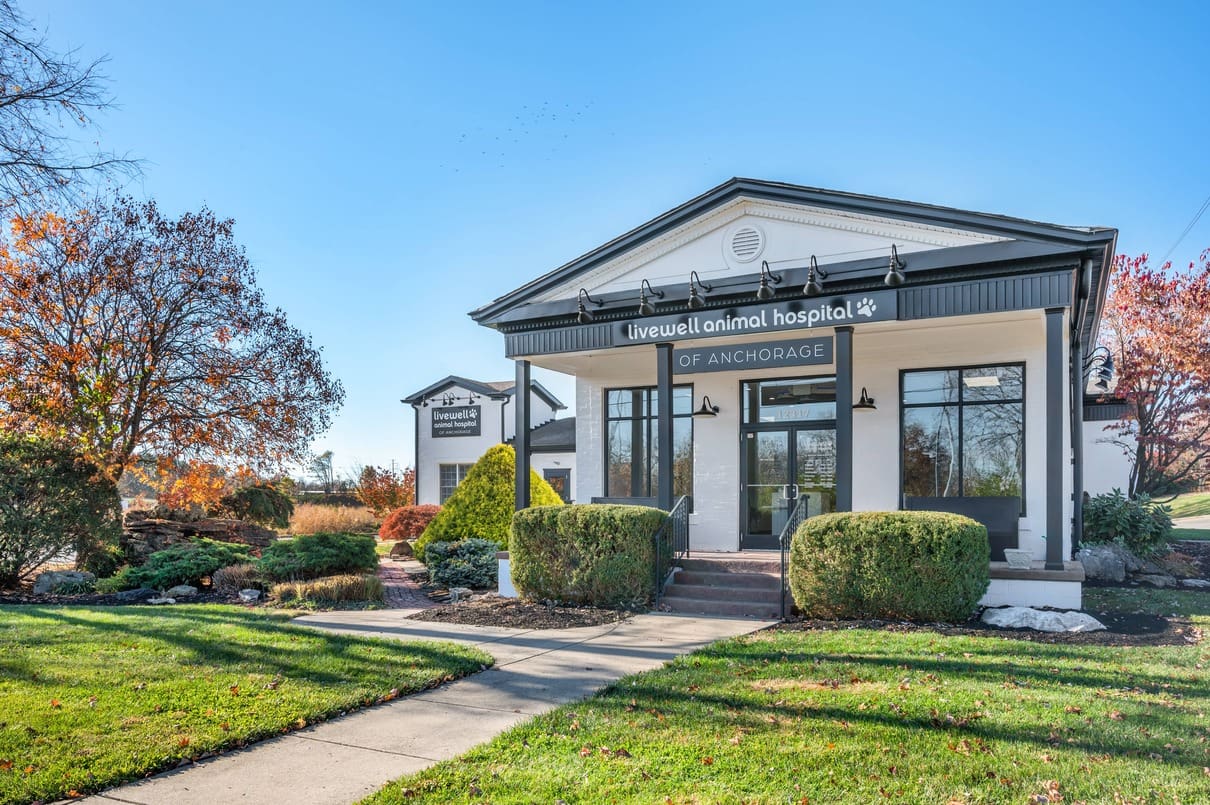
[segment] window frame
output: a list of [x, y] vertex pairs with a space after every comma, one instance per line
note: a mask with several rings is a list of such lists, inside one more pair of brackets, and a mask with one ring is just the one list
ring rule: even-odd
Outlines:
[[[1027, 379], [1027, 362], [1023, 360], [958, 365], [919, 367], [899, 370], [899, 393], [898, 397], [899, 419], [897, 456], [899, 464], [899, 507], [903, 508], [907, 496], [904, 489], [905, 476], [904, 447], [905, 410], [952, 407], [958, 408], [958, 489], [961, 494], [950, 497], [971, 497], [964, 493], [965, 469], [965, 418], [962, 408], [969, 406], [1001, 405], [1019, 403], [1021, 412], [1021, 488], [1019, 517], [1027, 517], [1027, 430], [1028, 426], [1027, 407], [1028, 392]], [[1006, 368], [1019, 368], [1021, 372], [1021, 393], [1019, 399], [963, 401], [965, 385], [961, 383], [961, 373], [971, 370]], [[958, 394], [954, 402], [904, 403], [906, 374], [928, 372], [957, 372], [959, 376]]]
[[[609, 488], [610, 470], [610, 423], [615, 422], [633, 422], [637, 419], [642, 422], [658, 423], [658, 413], [654, 411], [648, 416], [613, 417], [609, 416], [609, 397], [612, 392], [631, 392], [658, 391], [658, 385], [641, 385], [637, 386], [604, 387], [602, 395], [602, 445], [603, 449], [602, 462], [602, 485], [603, 497], [612, 498], [652, 498], [657, 495], [632, 495], [628, 489], [625, 495], [614, 494]], [[693, 421], [693, 383], [679, 383], [673, 385], [673, 391], [680, 389], [688, 389], [690, 402], [689, 412], [681, 414], [673, 413], [673, 419], [687, 419], [690, 424], [689, 442], [690, 446], [690, 465], [689, 490], [686, 494], [692, 501], [694, 482], [693, 464], [695, 453], [695, 427]], [[645, 445], [645, 455], [647, 491], [652, 492], [650, 480], [651, 476], [651, 440], [647, 439]], [[633, 441], [630, 455], [634, 455]], [[649, 396], [647, 406], [651, 406]]]
[[[438, 495], [439, 505], [444, 505], [445, 503], [463, 481], [470, 470], [474, 466], [474, 462], [469, 463], [459, 462], [446, 462], [437, 464], [438, 474]], [[450, 490], [449, 495], [443, 495], [443, 485], [442, 470], [449, 467], [453, 467], [455, 472], [456, 479], [454, 485]]]

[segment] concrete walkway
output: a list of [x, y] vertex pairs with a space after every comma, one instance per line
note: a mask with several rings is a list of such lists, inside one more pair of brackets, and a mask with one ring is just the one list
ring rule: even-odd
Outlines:
[[335, 631], [400, 639], [447, 640], [479, 647], [497, 658], [494, 668], [445, 686], [372, 708], [88, 798], [91, 805], [111, 805], [115, 802], [143, 805], [212, 805], [216, 803], [291, 803], [295, 805], [348, 805], [393, 779], [457, 755], [532, 716], [585, 697], [625, 674], [651, 669], [715, 641], [756, 631], [772, 621], [661, 614], [639, 615], [624, 623], [565, 630], [533, 630], [464, 626], [406, 620], [407, 610], [381, 610], [369, 612], [330, 612], [301, 617], [297, 623]]
[[1203, 515], [1173, 519], [1174, 525], [1179, 528], [1200, 529], [1210, 529], [1210, 516]]

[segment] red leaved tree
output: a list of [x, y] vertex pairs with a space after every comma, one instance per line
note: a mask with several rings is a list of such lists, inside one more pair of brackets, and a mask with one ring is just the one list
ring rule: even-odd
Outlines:
[[374, 466], [367, 466], [362, 469], [358, 479], [357, 498], [378, 517], [383, 517], [389, 512], [400, 507], [412, 505], [415, 498], [415, 470], [409, 467], [401, 472]]
[[118, 197], [65, 217], [46, 212], [13, 218], [11, 239], [0, 247], [0, 428], [68, 439], [116, 479], [142, 456], [165, 462], [192, 460], [269, 471], [304, 459], [310, 441], [327, 427], [344, 394], [340, 382], [330, 377], [310, 339], [288, 323], [283, 311], [266, 306], [252, 267], [232, 234], [233, 223], [205, 209], [173, 219], [163, 216], [155, 205]]
[[1116, 258], [1113, 285], [1104, 313], [1102, 337], [1114, 356], [1116, 380], [1115, 394], [1129, 402], [1130, 414], [1108, 428], [1131, 456], [1130, 493], [1173, 494], [1204, 475], [1210, 453], [1210, 249], [1183, 270], [1175, 270], [1169, 262], [1157, 269], [1150, 267], [1147, 255]]

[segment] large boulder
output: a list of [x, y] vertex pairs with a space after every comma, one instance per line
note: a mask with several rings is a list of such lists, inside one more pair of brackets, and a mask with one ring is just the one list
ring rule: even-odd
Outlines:
[[1028, 607], [1010, 606], [1011, 607], [991, 608], [984, 611], [981, 619], [987, 624], [1003, 628], [1029, 629], [1046, 632], [1083, 632], [1101, 630], [1107, 628], [1093, 617], [1083, 612], [1039, 610]]
[[61, 586], [72, 584], [92, 584], [96, 579], [94, 574], [84, 571], [49, 571], [39, 574], [34, 583], [33, 592], [37, 594], [47, 594], [54, 593]]
[[1128, 549], [1115, 543], [1100, 543], [1081, 547], [1075, 557], [1083, 564], [1086, 577], [1093, 580], [1117, 582], [1125, 581], [1127, 574], [1143, 569], [1143, 562]]
[[391, 547], [389, 555], [395, 558], [410, 558], [414, 557], [414, 552], [410, 543], [406, 540], [401, 540]]
[[[276, 532], [255, 524], [239, 520], [216, 518], [189, 519], [194, 513], [158, 508], [146, 511], [130, 511], [125, 514], [121, 539], [121, 547], [128, 562], [136, 566], [142, 565], [150, 554], [195, 537], [201, 537], [263, 548], [273, 543], [277, 538]], [[154, 516], [162, 514], [180, 516], [187, 519], [174, 519]]]

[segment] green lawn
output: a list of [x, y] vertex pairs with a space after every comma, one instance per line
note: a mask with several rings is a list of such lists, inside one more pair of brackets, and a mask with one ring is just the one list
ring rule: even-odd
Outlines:
[[[975, 803], [1064, 802], [1204, 802], [1210, 787], [1210, 646], [1118, 648], [1034, 643], [995, 637], [946, 637], [928, 632], [847, 630], [810, 632], [771, 631], [716, 644], [662, 669], [626, 678], [586, 702], [566, 706], [521, 725], [483, 747], [396, 782], [366, 801], [377, 805], [406, 802], [759, 803]], [[1171, 593], [1156, 608], [1198, 610], [1201, 627], [1210, 628], [1203, 593]]]
[[1174, 528], [1171, 533], [1168, 541], [1185, 540], [1210, 540], [1210, 529], [1180, 528]]
[[1188, 493], [1179, 496], [1167, 504], [1171, 510], [1171, 516], [1175, 518], [1210, 515], [1210, 493]]
[[162, 607], [117, 607], [17, 606], [0, 608], [0, 803], [26, 803], [97, 790], [198, 756], [283, 732], [355, 708], [479, 670], [492, 659], [479, 651], [449, 644], [397, 642], [337, 635], [288, 625], [289, 614], [210, 605]]

